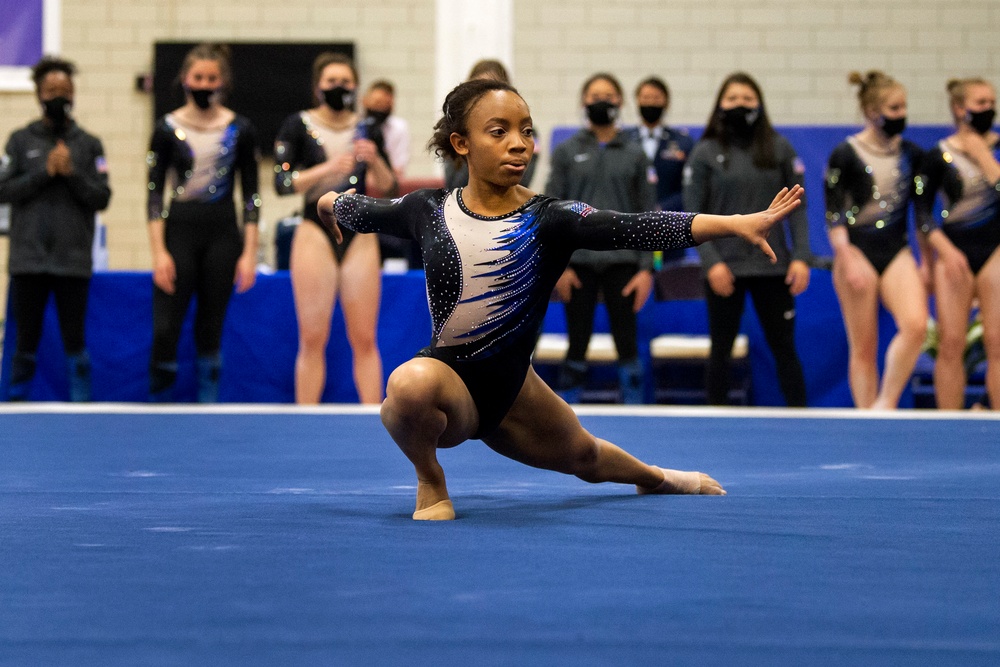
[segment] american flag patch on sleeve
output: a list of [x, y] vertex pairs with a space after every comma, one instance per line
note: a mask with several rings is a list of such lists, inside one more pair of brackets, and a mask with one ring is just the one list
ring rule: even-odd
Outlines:
[[102, 174], [106, 174], [108, 170], [107, 163], [105, 156], [101, 155], [95, 159], [95, 167], [98, 173]]
[[595, 209], [588, 205], [582, 202], [576, 201], [571, 204], [570, 209], [582, 217], [586, 217], [595, 211]]
[[795, 174], [799, 175], [803, 175], [805, 172], [805, 165], [803, 161], [800, 157], [796, 156], [793, 160], [792, 166]]

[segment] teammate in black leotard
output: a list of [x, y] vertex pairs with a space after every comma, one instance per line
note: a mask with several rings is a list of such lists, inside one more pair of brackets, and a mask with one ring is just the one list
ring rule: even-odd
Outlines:
[[[917, 361], [927, 331], [926, 267], [918, 267], [907, 240], [907, 214], [918, 185], [920, 149], [900, 137], [906, 121], [906, 90], [897, 81], [875, 70], [862, 77], [858, 72], [850, 74], [850, 82], [859, 86], [859, 99], [867, 127], [834, 149], [826, 172], [826, 203], [829, 238], [834, 251], [833, 280], [843, 315], [850, 350], [848, 376], [853, 399], [857, 408], [895, 409]], [[878, 305], [880, 300], [896, 321], [898, 331], [887, 349], [882, 379], [880, 385], [877, 362], [878, 340]]]
[[275, 185], [278, 194], [304, 194], [303, 222], [295, 230], [289, 259], [299, 337], [295, 371], [295, 394], [297, 404], [320, 403], [326, 383], [326, 352], [335, 301], [339, 297], [354, 363], [354, 379], [360, 403], [379, 403], [383, 395], [383, 370], [376, 337], [381, 281], [378, 237], [347, 234], [337, 240], [319, 225], [315, 203], [323, 192], [353, 188], [364, 194], [368, 186], [387, 193], [395, 187], [395, 176], [373, 141], [366, 136], [364, 120], [354, 112], [358, 80], [353, 61], [339, 53], [320, 53], [313, 65], [313, 93], [318, 106], [292, 115], [284, 121], [275, 141], [276, 172]]
[[[222, 105], [220, 96], [229, 82], [228, 51], [220, 46], [200, 45], [187, 54], [179, 76], [188, 98], [185, 105], [156, 122], [147, 159], [149, 170], [148, 215], [153, 264], [154, 297], [153, 306], [154, 331], [150, 365], [150, 400], [172, 402], [177, 371], [177, 345], [190, 300], [197, 293], [195, 329], [199, 402], [216, 402], [218, 394], [223, 321], [234, 284], [239, 292], [246, 292], [255, 282], [259, 198], [258, 189], [258, 153], [254, 129], [248, 120]], [[237, 172], [240, 178], [244, 228], [241, 239], [233, 198]], [[169, 183], [171, 200], [168, 210], [165, 201], [165, 189]]]
[[584, 431], [572, 410], [530, 369], [530, 356], [553, 286], [576, 248], [639, 248], [681, 247], [724, 235], [739, 234], [775, 258], [766, 241], [767, 230], [799, 204], [800, 188], [781, 192], [767, 211], [742, 217], [663, 212], [627, 214], [597, 211], [582, 203], [560, 201], [536, 195], [519, 183], [534, 148], [531, 119], [526, 103], [511, 86], [497, 81], [479, 80], [462, 83], [448, 95], [431, 145], [441, 154], [468, 160], [470, 184], [461, 190], [420, 190], [393, 202], [331, 192], [321, 198], [318, 212], [336, 236], [339, 223], [356, 231], [389, 233], [414, 238], [421, 246], [427, 274], [427, 294], [433, 322], [432, 344], [391, 373], [381, 413], [386, 429], [416, 468], [418, 486], [415, 519], [453, 519], [455, 514], [435, 451], [478, 437], [497, 452], [528, 465], [573, 474], [588, 482], [635, 483], [640, 493], [681, 493], [724, 494], [720, 484], [705, 474], [661, 469], [641, 462], [619, 448]]
[[[940, 142], [928, 155], [924, 165], [925, 187], [917, 208], [920, 226], [934, 252], [933, 271], [939, 344], [934, 370], [934, 383], [937, 406], [944, 409], [961, 409], [965, 403], [966, 370], [964, 364], [968, 323], [974, 299], [978, 299], [983, 326], [983, 341], [987, 359], [986, 386], [991, 406], [996, 410], [1000, 404], [1000, 245], [1000, 136], [992, 130], [997, 96], [992, 85], [981, 78], [949, 81], [948, 88], [956, 132]], [[933, 208], [939, 193], [943, 204], [940, 222], [934, 217]]]

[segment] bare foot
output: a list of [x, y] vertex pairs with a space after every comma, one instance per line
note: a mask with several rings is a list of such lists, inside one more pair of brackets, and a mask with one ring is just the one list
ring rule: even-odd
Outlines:
[[663, 481], [655, 488], [636, 487], [639, 495], [654, 494], [681, 494], [704, 495], [726, 495], [726, 492], [716, 480], [704, 473], [693, 471], [682, 471], [660, 468], [664, 475]]
[[443, 482], [439, 484], [433, 484], [429, 482], [418, 481], [418, 485], [416, 505], [416, 510], [413, 515], [413, 520], [455, 520], [455, 511], [448, 495], [447, 489]]

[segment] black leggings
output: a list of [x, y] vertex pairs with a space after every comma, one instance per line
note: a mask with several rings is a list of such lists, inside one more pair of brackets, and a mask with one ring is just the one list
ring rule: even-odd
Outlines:
[[603, 294], [605, 305], [608, 312], [610, 327], [620, 362], [627, 362], [637, 358], [638, 354], [636, 315], [633, 310], [634, 295], [622, 296], [621, 291], [639, 270], [637, 264], [615, 264], [600, 270], [581, 265], [571, 265], [583, 286], [573, 290], [571, 298], [565, 307], [569, 344], [566, 361], [581, 362], [585, 360], [586, 351], [593, 331], [594, 316], [599, 294]]
[[795, 301], [781, 275], [757, 277], [736, 277], [733, 294], [727, 297], [718, 296], [706, 283], [706, 295], [711, 343], [711, 351], [707, 369], [706, 385], [709, 402], [714, 405], [727, 405], [730, 382], [730, 367], [732, 347], [738, 333], [746, 296], [749, 292], [769, 346], [775, 359], [779, 384], [789, 407], [804, 407], [806, 403], [805, 381], [795, 346], [794, 334], [795, 318]]
[[[67, 355], [81, 354], [85, 347], [84, 331], [90, 278], [58, 276], [50, 274], [18, 274], [11, 277], [10, 295], [12, 312], [16, 323], [16, 346], [13, 382], [29, 380], [34, 372], [34, 359], [43, 333], [44, 317], [50, 294], [54, 295], [62, 341]], [[28, 364], [19, 364], [17, 360], [32, 361]]]
[[197, 309], [194, 329], [196, 350], [199, 356], [216, 355], [220, 350], [224, 318], [233, 287], [236, 263], [242, 251], [242, 240], [232, 202], [208, 203], [176, 202], [172, 205], [165, 227], [165, 245], [176, 266], [175, 293], [171, 295], [154, 286], [153, 307], [153, 338], [151, 365], [154, 369], [175, 363], [181, 330], [192, 296], [197, 295]]

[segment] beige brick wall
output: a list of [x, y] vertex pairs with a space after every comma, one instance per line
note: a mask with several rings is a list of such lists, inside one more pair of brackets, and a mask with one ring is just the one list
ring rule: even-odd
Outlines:
[[[585, 77], [599, 69], [615, 72], [629, 92], [642, 77], [653, 73], [666, 77], [674, 92], [670, 120], [683, 124], [703, 123], [721, 78], [734, 69], [747, 69], [761, 81], [775, 123], [850, 123], [858, 120], [854, 96], [845, 79], [849, 69], [884, 68], [908, 85], [913, 123], [948, 122], [943, 87], [947, 77], [976, 74], [1000, 82], [1000, 4], [993, 0], [811, 0], [807, 3], [782, 0], [515, 0], [515, 81], [529, 102], [543, 139], [555, 125], [579, 122], [578, 89]], [[363, 81], [385, 76], [398, 84], [398, 112], [410, 122], [413, 133], [412, 175], [435, 174], [436, 166], [422, 150], [440, 102], [434, 99], [434, 4], [433, 0], [330, 1], [300, 0], [279, 5], [252, 0], [63, 0], [63, 54], [79, 64], [77, 113], [83, 124], [105, 141], [115, 196], [107, 213], [111, 268], [149, 268], [144, 212], [144, 152], [151, 126], [151, 99], [133, 90], [134, 75], [150, 70], [154, 40], [354, 40]], [[4, 137], [38, 112], [31, 94], [0, 93], [0, 136]], [[296, 204], [289, 198], [278, 200], [270, 186], [270, 165], [262, 166], [264, 220], [275, 220]], [[0, 243], [0, 269], [6, 274], [6, 246]], [[547, 171], [544, 164], [534, 185], [541, 188]], [[630, 98], [625, 120], [636, 119]]]
[[[108, 227], [110, 263], [112, 269], [149, 269], [150, 262], [144, 217], [145, 185], [145, 152], [152, 125], [152, 102], [149, 96], [134, 91], [135, 75], [150, 71], [155, 40], [281, 41], [355, 41], [362, 83], [380, 76], [398, 83], [398, 112], [418, 128], [429, 128], [434, 122], [433, 80], [434, 68], [433, 0], [384, 0], [378, 1], [340, 0], [336, 2], [300, 1], [278, 5], [257, 0], [63, 0], [63, 55], [76, 62], [80, 70], [77, 82], [76, 114], [81, 123], [103, 140], [109, 161], [113, 198], [103, 218]], [[0, 93], [0, 135], [3, 139], [39, 112], [33, 94]], [[271, 185], [270, 164], [261, 167], [264, 220], [272, 221], [296, 207], [297, 197], [277, 198]], [[414, 151], [413, 172], [430, 173], [435, 168], [429, 157]], [[6, 281], [6, 243], [0, 246], [0, 268]]]

